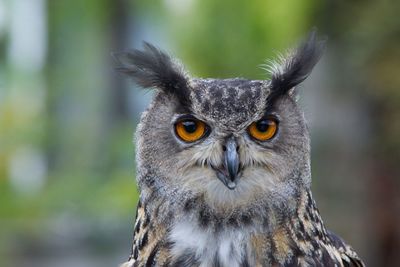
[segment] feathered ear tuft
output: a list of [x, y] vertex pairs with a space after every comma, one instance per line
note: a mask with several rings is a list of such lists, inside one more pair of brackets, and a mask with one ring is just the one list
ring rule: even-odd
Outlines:
[[274, 63], [268, 68], [271, 74], [271, 81], [270, 86], [271, 92], [268, 98], [268, 102], [273, 102], [277, 97], [287, 94], [289, 90], [305, 80], [311, 72], [313, 68], [319, 60], [325, 48], [326, 39], [319, 40], [317, 37], [316, 30], [313, 30], [309, 35], [308, 39], [305, 42], [301, 43], [299, 47], [289, 54], [288, 58], [280, 58], [280, 62]]
[[182, 67], [168, 55], [151, 44], [144, 41], [144, 50], [135, 50], [128, 52], [113, 54], [121, 66], [116, 69], [129, 75], [136, 82], [141, 86], [145, 88], [156, 88], [161, 90], [170, 95], [174, 95], [184, 104], [188, 104], [189, 99], [188, 80]]

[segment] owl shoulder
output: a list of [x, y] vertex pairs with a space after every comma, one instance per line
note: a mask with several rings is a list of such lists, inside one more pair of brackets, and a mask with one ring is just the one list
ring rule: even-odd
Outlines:
[[169, 250], [168, 245], [165, 239], [166, 228], [158, 224], [156, 228], [152, 219], [155, 215], [150, 213], [146, 208], [146, 206], [139, 201], [137, 208], [131, 254], [128, 261], [119, 267], [163, 266], [167, 261], [169, 257], [168, 252]]
[[343, 266], [350, 267], [365, 267], [365, 265], [360, 258], [352, 248], [344, 242], [344, 240], [334, 233], [328, 230], [327, 233], [328, 233], [328, 237], [331, 242], [333, 246], [338, 252], [342, 261], [343, 265]]

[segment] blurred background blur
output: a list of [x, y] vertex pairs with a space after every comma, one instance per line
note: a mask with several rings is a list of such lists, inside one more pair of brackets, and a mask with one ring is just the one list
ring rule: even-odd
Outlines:
[[135, 179], [133, 133], [140, 114], [151, 98], [151, 94], [140, 91], [124, 76], [116, 73], [111, 52], [141, 47], [142, 40], [150, 41], [181, 59], [192, 74], [201, 77], [242, 77], [260, 79], [268, 77], [258, 65], [293, 46], [315, 25], [321, 34], [329, 37], [327, 52], [310, 77], [301, 87], [301, 101], [311, 129], [312, 145], [313, 191], [327, 227], [338, 233], [352, 245], [369, 266], [400, 266], [400, 36], [400, 1], [314, 0], [293, 1], [254, 0], [250, 1], [210, 0], [165, 0], [161, 1], [93, 0], [0, 0], [0, 266], [36, 267], [59, 266], [91, 267], [116, 266], [125, 260], [129, 254], [137, 194]]

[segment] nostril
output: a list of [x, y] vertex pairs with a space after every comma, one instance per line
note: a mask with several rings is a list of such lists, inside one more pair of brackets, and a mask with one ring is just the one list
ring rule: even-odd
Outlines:
[[[227, 149], [226, 145], [222, 145], [223, 152], [224, 151], [228, 150]], [[236, 146], [236, 150], [235, 148], [236, 152], [239, 152], [240, 147], [238, 146]]]

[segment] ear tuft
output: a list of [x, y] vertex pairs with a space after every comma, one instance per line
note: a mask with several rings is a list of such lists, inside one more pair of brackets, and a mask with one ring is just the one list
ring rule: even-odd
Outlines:
[[271, 102], [278, 97], [287, 94], [289, 90], [302, 82], [308, 77], [312, 70], [319, 60], [325, 48], [326, 41], [325, 39], [319, 40], [317, 37], [316, 30], [313, 30], [309, 35], [308, 39], [302, 43], [301, 43], [299, 47], [289, 54], [289, 56], [285, 58], [280, 58], [279, 62], [271, 64], [268, 68], [271, 74], [271, 81], [270, 85], [271, 91], [267, 101]]
[[187, 103], [189, 101], [188, 78], [180, 64], [179, 64], [168, 55], [151, 44], [144, 41], [144, 50], [134, 50], [127, 52], [113, 54], [120, 65], [117, 69], [133, 78], [134, 81], [144, 88], [156, 88], [161, 90], [170, 95], [174, 95], [183, 103]]

